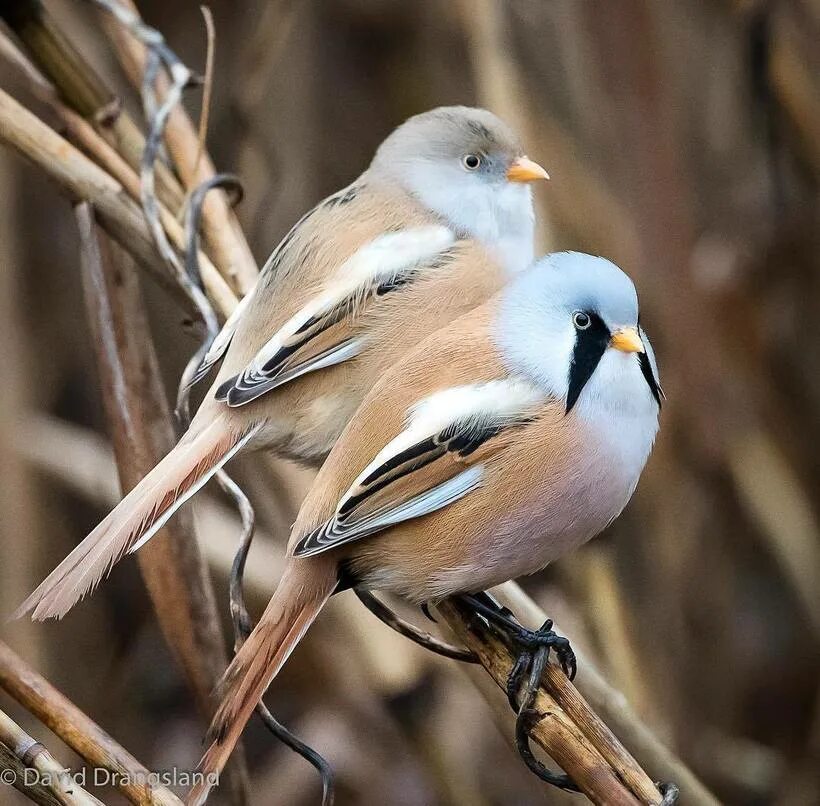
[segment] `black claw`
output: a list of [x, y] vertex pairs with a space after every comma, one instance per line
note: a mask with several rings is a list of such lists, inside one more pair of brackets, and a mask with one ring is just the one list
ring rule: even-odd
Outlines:
[[543, 781], [551, 785], [567, 791], [580, 792], [579, 788], [568, 775], [551, 771], [533, 755], [529, 742], [529, 734], [532, 729], [543, 716], [533, 707], [543, 671], [548, 661], [549, 647], [541, 646], [532, 658], [530, 673], [524, 687], [522, 700], [516, 717], [516, 746], [520, 756], [530, 770]]
[[538, 711], [522, 709], [516, 721], [516, 746], [519, 754], [531, 772], [544, 782], [563, 790], [576, 793], [581, 791], [575, 782], [566, 774], [553, 772], [533, 755], [529, 742], [529, 733], [532, 728], [543, 717]]
[[528, 671], [533, 659], [532, 655], [527, 651], [523, 651], [518, 657], [513, 668], [508, 676], [506, 686], [506, 692], [509, 704], [513, 711], [518, 712], [519, 708], [518, 695], [523, 677]]
[[429, 604], [426, 602], [419, 606], [423, 613], [428, 619], [434, 623], [438, 623], [436, 618], [431, 613]]

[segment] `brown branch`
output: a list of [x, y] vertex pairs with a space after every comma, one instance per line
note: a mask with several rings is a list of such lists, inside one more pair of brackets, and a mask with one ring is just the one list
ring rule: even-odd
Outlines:
[[82, 711], [29, 666], [4, 643], [0, 640], [0, 687], [29, 712], [36, 717], [89, 764], [112, 772], [111, 781], [130, 802], [142, 806], [181, 806], [181, 802], [167, 787], [148, 781], [149, 771], [117, 743]]
[[[56, 90], [38, 70], [4, 33], [0, 30], [0, 54], [26, 81], [34, 96], [46, 104], [60, 119], [69, 138], [120, 184], [135, 202], [140, 202], [140, 179], [136, 172], [111, 144], [84, 118], [61, 101]], [[223, 316], [227, 317], [238, 300], [222, 280], [217, 269], [206, 255], [200, 251], [199, 261], [203, 284]], [[159, 206], [159, 216], [172, 244], [181, 252], [186, 249], [186, 238], [182, 227], [177, 219], [163, 204]]]
[[[122, 259], [115, 267], [98, 236], [91, 208], [85, 203], [75, 210], [81, 239], [83, 282], [99, 370], [104, 408], [117, 459], [122, 487], [127, 491], [134, 487], [175, 444], [174, 432], [135, 271]], [[201, 711], [210, 718], [215, 706], [212, 693], [228, 660], [218, 626], [219, 618], [211, 583], [195, 537], [190, 513], [182, 513], [168, 524], [136, 556], [165, 639], [187, 675]], [[237, 800], [241, 802], [241, 773], [235, 780]]]
[[[110, 141], [134, 170], [138, 169], [145, 144], [145, 139], [138, 126], [122, 108], [119, 100], [66, 36], [40, 0], [0, 0], [0, 15], [21, 40], [39, 68], [57, 88], [64, 102], [82, 116], [95, 123], [104, 137]], [[174, 212], [178, 210], [185, 193], [175, 177], [165, 166], [157, 166], [157, 184], [159, 199]]]
[[93, 202], [102, 226], [124, 248], [162, 285], [185, 310], [194, 313], [191, 304], [169, 273], [157, 252], [140, 210], [128, 196], [119, 183], [5, 92], [0, 89], [0, 142], [9, 145], [44, 171], [72, 200]]
[[[91, 795], [74, 780], [64, 766], [57, 762], [47, 749], [29, 735], [6, 714], [0, 710], [0, 768], [13, 771], [10, 784], [35, 802], [48, 804], [57, 803], [63, 806], [104, 806], [99, 800]], [[9, 782], [4, 779], [0, 784]]]
[[[650, 779], [586, 703], [561, 670], [550, 664], [547, 668], [534, 706], [542, 716], [531, 729], [530, 735], [570, 776], [588, 798], [595, 803], [620, 804], [632, 806], [639, 804], [660, 804], [662, 797]], [[481, 620], [472, 615], [464, 605], [448, 599], [437, 608], [461, 642], [477, 655], [482, 665], [503, 690], [516, 659], [500, 638]]]
[[[237, 220], [228, 203], [226, 194], [221, 191], [208, 195], [203, 207], [203, 233], [214, 262], [237, 291], [244, 295], [254, 286], [258, 269]], [[199, 139], [197, 129], [183, 108], [177, 106], [170, 114], [165, 133], [165, 140], [170, 154], [186, 188], [190, 190], [215, 175], [215, 168], [206, 150], [197, 161]], [[106, 16], [103, 21], [109, 33], [116, 55], [129, 78], [138, 90], [142, 85], [147, 49], [131, 32], [116, 21]], [[162, 101], [168, 89], [167, 79], [161, 74], [157, 79], [158, 99]], [[122, 5], [136, 12], [136, 6], [129, 0], [119, 0]]]

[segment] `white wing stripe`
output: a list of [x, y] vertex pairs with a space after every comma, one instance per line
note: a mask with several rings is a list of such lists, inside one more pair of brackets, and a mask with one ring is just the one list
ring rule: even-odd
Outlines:
[[543, 402], [545, 396], [543, 392], [526, 381], [511, 378], [509, 379], [454, 387], [437, 392], [419, 401], [410, 409], [407, 427], [384, 447], [351, 485], [351, 489], [340, 501], [337, 510], [343, 506], [354, 490], [361, 486], [367, 477], [397, 454], [438, 434], [456, 421], [473, 420], [478, 424], [489, 421], [502, 422], [514, 419]]
[[425, 491], [396, 507], [389, 508], [357, 523], [353, 528], [337, 528], [338, 524], [334, 521], [328, 522], [321, 534], [317, 535], [312, 548], [297, 550], [297, 556], [305, 557], [321, 552], [329, 545], [339, 545], [373, 534], [393, 525], [420, 517], [443, 508], [465, 496], [480, 484], [483, 473], [483, 466], [479, 464], [466, 469], [454, 477], [430, 489]]
[[243, 374], [247, 377], [252, 377], [263, 372], [264, 365], [281, 350], [285, 342], [313, 317], [328, 311], [348, 299], [367, 292], [372, 286], [392, 279], [402, 271], [426, 261], [449, 248], [456, 240], [454, 233], [447, 227], [440, 225], [429, 225], [381, 235], [358, 250], [339, 266], [335, 274], [336, 279], [319, 295], [311, 300], [282, 326], [280, 330], [262, 347]]

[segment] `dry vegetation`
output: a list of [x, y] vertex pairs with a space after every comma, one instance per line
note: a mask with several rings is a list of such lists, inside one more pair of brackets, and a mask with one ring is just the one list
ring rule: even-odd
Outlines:
[[[234, 215], [227, 195], [208, 194], [202, 226], [202, 278], [213, 305], [223, 316], [253, 281], [256, 266], [307, 206], [357, 176], [386, 132], [411, 113], [443, 103], [483, 103], [512, 121], [554, 180], [539, 192], [542, 248], [580, 248], [616, 259], [636, 280], [668, 394], [659, 443], [632, 504], [606, 535], [523, 586], [580, 651], [579, 693], [551, 666], [537, 707], [548, 715], [532, 733], [599, 803], [652, 803], [652, 780], [675, 780], [686, 803], [809, 805], [820, 791], [820, 342], [815, 324], [820, 316], [820, 73], [817, 54], [820, 8], [814, 0], [746, 1], [438, 0], [220, 0], [211, 4], [217, 39], [207, 148], [214, 164], [241, 176], [245, 195]], [[117, 23], [79, 0], [47, 0], [47, 28], [25, 27], [23, 12], [38, 3], [2, 0], [0, 12], [17, 32], [0, 38], [0, 180], [6, 201], [0, 223], [1, 454], [0, 613], [6, 614], [97, 520], [123, 487], [132, 485], [173, 440], [169, 403], [201, 330], [195, 313], [156, 248], [138, 205], [144, 117], [138, 92], [146, 53]], [[191, 538], [195, 520], [187, 511], [63, 624], [3, 624], [0, 663], [0, 726], [0, 767], [18, 762], [2, 748], [37, 738], [51, 750], [30, 763], [188, 769], [197, 761], [214, 683], [227, 657], [229, 571], [240, 527], [228, 500], [216, 490], [195, 508], [201, 552]], [[273, 712], [327, 758], [336, 772], [337, 804], [502, 806], [579, 801], [538, 782], [509, 748], [514, 722], [503, 696], [485, 671], [427, 654], [381, 625], [348, 594], [330, 607], [266, 699]], [[284, 463], [253, 457], [236, 472], [256, 506], [260, 527], [244, 579], [249, 606], [256, 613], [276, 582], [284, 536], [311, 474]], [[322, 792], [314, 769], [281, 746], [254, 719], [220, 802], [238, 803], [250, 769], [250, 804], [318, 804]], [[191, 117], [172, 111], [165, 144], [170, 166], [156, 169], [160, 219], [174, 247], [186, 244], [180, 208], [188, 190], [213, 171], [207, 154], [197, 159], [201, 91], [184, 96]], [[138, 4], [187, 65], [206, 71], [206, 30], [196, 2]], [[175, 794], [87, 786], [88, 791], [29, 793], [43, 803], [176, 803]], [[509, 658], [503, 647], [450, 608], [443, 614], [500, 683]], [[512, 606], [531, 625], [544, 615], [514, 587]], [[23, 797], [0, 783], [0, 803], [24, 803]], [[37, 75], [14, 54], [15, 45], [37, 65]], [[66, 41], [76, 46], [80, 62], [66, 61]], [[71, 699], [60, 697], [33, 669]]]

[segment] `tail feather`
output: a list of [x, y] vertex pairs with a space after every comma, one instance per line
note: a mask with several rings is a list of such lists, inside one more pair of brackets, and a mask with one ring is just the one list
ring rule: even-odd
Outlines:
[[187, 806], [202, 806], [213, 784], [223, 769], [245, 726], [265, 692], [335, 589], [336, 575], [332, 564], [323, 560], [296, 561], [290, 565], [259, 623], [235, 657], [226, 672], [221, 685], [222, 700], [206, 737], [206, 743], [210, 744], [199, 765], [201, 775], [186, 802]]
[[30, 612], [34, 620], [61, 618], [78, 602], [91, 592], [125, 554], [136, 551], [154, 535], [183, 503], [202, 487], [215, 472], [251, 439], [259, 426], [240, 432], [232, 432], [225, 427], [224, 421], [217, 419], [197, 433], [189, 432], [175, 448], [159, 462], [101, 523], [75, 548], [20, 606], [12, 618], [18, 618]]

